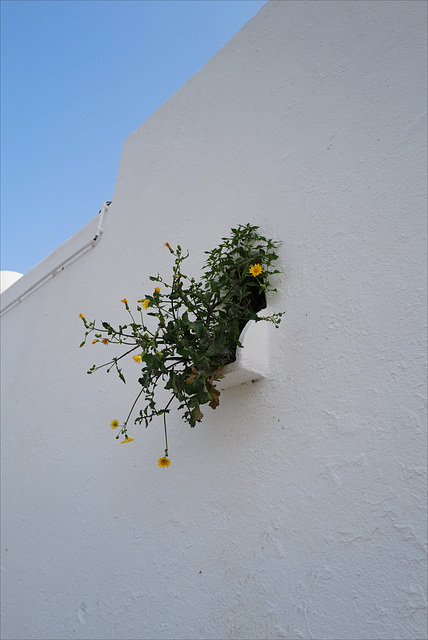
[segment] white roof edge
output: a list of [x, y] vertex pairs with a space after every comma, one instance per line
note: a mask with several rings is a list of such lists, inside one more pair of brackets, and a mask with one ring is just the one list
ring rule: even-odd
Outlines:
[[102, 226], [103, 216], [108, 207], [107, 203], [104, 203], [100, 213], [39, 263], [9, 287], [1, 294], [0, 299], [1, 314], [5, 313], [33, 291], [44, 283], [52, 276], [63, 270], [65, 266], [79, 257], [89, 249], [96, 245], [102, 232]]

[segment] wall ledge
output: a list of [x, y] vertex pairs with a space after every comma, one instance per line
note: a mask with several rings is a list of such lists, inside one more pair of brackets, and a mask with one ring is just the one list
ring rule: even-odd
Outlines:
[[267, 377], [268, 373], [268, 322], [257, 322], [250, 320], [244, 328], [240, 336], [240, 341], [244, 348], [237, 348], [236, 360], [232, 363], [225, 366], [223, 372], [225, 377], [219, 381], [216, 385], [219, 390], [222, 390]]

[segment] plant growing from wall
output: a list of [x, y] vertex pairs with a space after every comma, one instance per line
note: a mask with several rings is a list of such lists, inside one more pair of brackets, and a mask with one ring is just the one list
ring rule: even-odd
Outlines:
[[[153, 291], [137, 301], [135, 313], [130, 307], [126, 298], [121, 299], [129, 316], [128, 322], [116, 328], [104, 320], [99, 327], [80, 314], [86, 330], [81, 348], [94, 333], [92, 344], [123, 345], [127, 348], [121, 355], [114, 356], [107, 363], [89, 368], [89, 375], [104, 367], [115, 370], [122, 381], [127, 382], [118, 363], [129, 355], [141, 368], [138, 379], [141, 388], [124, 422], [113, 420], [110, 427], [119, 430], [116, 438], [124, 437], [122, 444], [132, 441], [128, 434], [129, 422], [141, 398], [144, 404], [134, 419], [134, 424], [143, 424], [146, 428], [155, 417], [163, 417], [165, 441], [165, 454], [157, 463], [163, 468], [169, 465], [166, 415], [170, 412], [172, 403], [175, 399], [184, 420], [192, 427], [203, 418], [201, 407], [208, 404], [214, 411], [219, 404], [220, 393], [215, 384], [223, 377], [223, 366], [234, 361], [237, 348], [243, 348], [238, 337], [248, 320], [272, 322], [278, 328], [283, 313], [275, 313], [269, 316], [260, 317], [256, 314], [266, 306], [266, 293], [277, 291], [271, 285], [271, 276], [280, 272], [272, 267], [278, 257], [276, 250], [278, 243], [259, 234], [258, 227], [248, 224], [239, 226], [215, 248], [208, 252], [201, 279], [197, 281], [183, 272], [183, 264], [190, 254], [184, 253], [179, 245], [174, 250], [168, 243], [164, 244], [174, 257], [171, 280], [167, 281], [159, 275], [149, 277], [156, 285]], [[167, 403], [159, 409], [155, 391], [161, 382], [171, 395]]]

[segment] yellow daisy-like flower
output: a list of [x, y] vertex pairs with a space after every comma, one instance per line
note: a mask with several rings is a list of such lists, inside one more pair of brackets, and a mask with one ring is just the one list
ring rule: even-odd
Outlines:
[[145, 299], [142, 303], [143, 307], [147, 310], [148, 306], [149, 308], [150, 301], [147, 299]]
[[122, 299], [121, 302], [122, 302], [127, 306], [128, 306], [128, 302], [126, 298]]
[[102, 339], [102, 343], [106, 345], [107, 345], [109, 341], [107, 340], [109, 339], [106, 338]]
[[142, 359], [142, 355], [135, 355], [134, 357], [133, 355], [133, 360], [137, 363], [141, 363]]
[[261, 265], [257, 263], [253, 265], [249, 268], [249, 273], [255, 277], [261, 274], [263, 270]]
[[161, 468], [165, 468], [170, 466], [171, 462], [167, 457], [161, 457], [158, 461], [158, 466]]
[[128, 436], [125, 440], [121, 441], [121, 443], [125, 443], [130, 442], [134, 440], [134, 438], [128, 438]]
[[92, 342], [92, 344], [94, 344], [98, 342], [99, 340], [98, 339], [94, 339]]
[[155, 287], [155, 290], [156, 294], [160, 294], [161, 288], [159, 287]]
[[83, 320], [85, 320], [85, 318], [83, 314], [81, 313], [80, 312], [79, 317]]
[[111, 425], [110, 425], [112, 429], [116, 429], [119, 425], [119, 421], [116, 419], [114, 419], [111, 423]]

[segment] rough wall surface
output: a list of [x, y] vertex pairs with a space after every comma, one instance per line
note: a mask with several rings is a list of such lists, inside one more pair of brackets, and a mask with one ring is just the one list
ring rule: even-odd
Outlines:
[[[426, 3], [422, 2], [319, 2], [270, 2], [215, 57], [124, 143], [117, 183], [100, 243], [3, 315], [2, 438], [2, 637], [6, 639], [280, 638], [353, 639], [427, 638], [426, 609], [425, 252]], [[266, 380], [224, 390], [219, 408], [193, 430], [172, 413], [169, 432], [172, 467], [162, 471], [155, 463], [163, 451], [162, 424], [139, 430], [131, 444], [119, 445], [109, 427], [112, 418], [123, 418], [136, 390], [136, 383], [121, 384], [112, 374], [85, 375], [90, 364], [103, 362], [107, 352], [102, 344], [78, 350], [83, 333], [78, 314], [124, 323], [123, 297], [134, 300], [151, 291], [148, 274], [169, 273], [171, 257], [163, 242], [179, 243], [193, 252], [187, 269], [197, 275], [204, 255], [234, 224], [256, 222], [264, 234], [282, 240], [277, 294], [269, 302], [269, 309], [287, 311], [280, 330], [269, 327], [269, 374]]]

